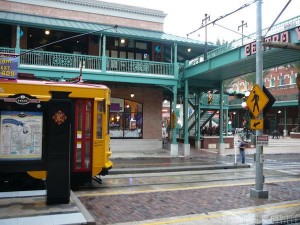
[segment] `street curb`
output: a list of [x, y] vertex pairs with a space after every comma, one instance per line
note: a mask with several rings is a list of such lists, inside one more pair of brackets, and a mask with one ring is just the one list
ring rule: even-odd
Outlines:
[[93, 217], [88, 211], [85, 207], [81, 202], [74, 192], [71, 189], [71, 198], [72, 198], [74, 202], [80, 210], [82, 214], [86, 220], [86, 224], [89, 225], [96, 225], [95, 219]]
[[219, 165], [199, 166], [187, 166], [167, 167], [159, 167], [151, 168], [153, 167], [143, 168], [115, 168], [111, 169], [109, 173], [111, 175], [124, 174], [128, 174], [147, 173], [155, 173], [174, 172], [190, 171], [205, 170], [209, 170], [228, 169], [249, 168], [251, 167], [250, 165], [246, 164], [242, 165]]

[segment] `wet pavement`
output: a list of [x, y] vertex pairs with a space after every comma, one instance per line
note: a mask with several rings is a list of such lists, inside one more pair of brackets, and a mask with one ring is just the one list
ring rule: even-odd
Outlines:
[[[131, 152], [113, 153], [114, 168], [111, 172], [119, 177], [126, 176], [114, 184], [113, 178], [107, 181], [110, 188], [86, 192], [77, 193], [78, 197], [95, 219], [97, 224], [147, 224], [151, 225], [166, 224], [208, 224], [229, 225], [240, 224], [290, 224], [292, 219], [295, 224], [300, 223], [300, 176], [295, 176], [290, 179], [281, 178], [279, 173], [275, 178], [269, 177], [263, 188], [269, 192], [268, 199], [259, 199], [250, 197], [250, 190], [254, 184], [254, 154], [256, 150], [253, 146], [247, 149], [246, 162], [252, 172], [253, 176], [248, 179], [241, 179], [246, 175], [241, 170], [248, 170], [239, 163], [239, 157], [234, 155], [236, 149], [228, 149], [226, 155], [219, 155], [216, 150], [198, 150], [191, 146], [191, 156], [183, 157], [183, 147], [179, 143], [179, 157], [170, 157], [169, 149], [160, 149], [149, 153], [138, 152], [134, 154]], [[291, 158], [295, 159], [295, 163], [300, 162], [300, 141], [287, 138], [270, 140], [269, 146], [265, 147], [266, 161], [271, 165], [281, 162], [286, 162]], [[192, 179], [202, 179], [198, 171], [195, 176], [183, 169], [188, 168], [202, 167], [213, 173], [217, 166], [235, 166], [235, 156], [237, 161], [237, 169], [227, 168], [224, 172], [223, 177], [228, 176], [227, 171], [236, 171], [228, 181], [222, 181], [222, 172], [217, 179], [209, 178], [212, 174], [205, 172], [205, 179], [206, 183], [200, 184]], [[168, 168], [174, 168], [189, 177], [182, 180], [183, 184], [179, 185], [177, 181], [156, 177], [155, 173], [160, 173], [162, 177], [176, 176], [169, 172]], [[138, 181], [136, 173], [139, 169], [150, 173], [139, 175], [152, 177]], [[127, 182], [132, 185], [123, 191], [118, 189]], [[239, 181], [235, 180], [236, 176], [242, 177]], [[154, 185], [160, 181], [161, 185]], [[104, 185], [106, 181], [104, 177]]]
[[[231, 148], [225, 149], [223, 155], [218, 154], [218, 150], [213, 148], [211, 149], [198, 149], [191, 145], [190, 146], [190, 156], [184, 156], [183, 144], [178, 142], [178, 157], [171, 157], [170, 148], [170, 142], [164, 148], [145, 151], [141, 150], [137, 151], [132, 151], [128, 150], [126, 151], [120, 150], [116, 150], [112, 149], [112, 155], [111, 157], [114, 161], [120, 159], [156, 159], [154, 158], [166, 159], [166, 160], [171, 158], [176, 159], [187, 159], [186, 161], [192, 158], [200, 158], [216, 161], [225, 159], [230, 158], [234, 160], [234, 156], [239, 154], [239, 150], [235, 148]], [[289, 137], [282, 138], [278, 138], [273, 139], [269, 137], [268, 146], [263, 147], [264, 154], [269, 155], [294, 154], [300, 154], [300, 139], [293, 139]], [[246, 155], [249, 155], [253, 156], [256, 151], [255, 145], [248, 145], [245, 150]], [[235, 140], [234, 145], [237, 141], [237, 136], [235, 136]]]
[[147, 220], [140, 222], [115, 223], [115, 225], [159, 225], [163, 224], [182, 225], [255, 225], [275, 225], [294, 224], [292, 225], [300, 224], [299, 209], [300, 201], [288, 201], [283, 203], [266, 204], [262, 206], [247, 207], [238, 209], [233, 209], [213, 212], [196, 214], [185, 216], [177, 216], [163, 219], [159, 219]]
[[[215, 149], [201, 150], [191, 147], [191, 156], [183, 157], [183, 147], [179, 144], [179, 157], [171, 157], [169, 149], [159, 149], [148, 152], [113, 152], [112, 159], [114, 166], [110, 175], [103, 177], [103, 184], [98, 188], [76, 191], [72, 194], [70, 204], [65, 205], [46, 206], [45, 194], [30, 194], [26, 197], [19, 193], [15, 196], [0, 196], [0, 225], [31, 224], [48, 225], [73, 224], [95, 224], [99, 225], [106, 224], [146, 224], [150, 225], [167, 224], [208, 224], [212, 225], [275, 224], [300, 224], [300, 178], [298, 165], [300, 161], [300, 140], [292, 140], [287, 138], [270, 140], [269, 146], [265, 147], [266, 161], [268, 168], [266, 175], [270, 175], [263, 187], [270, 193], [268, 199], [259, 199], [250, 197], [250, 189], [254, 186], [253, 171], [253, 155], [255, 151], [254, 147], [248, 148], [246, 158], [247, 165], [235, 164], [235, 149], [228, 149], [224, 155], [219, 155]], [[293, 157], [293, 172], [281, 170], [276, 171], [278, 163], [283, 165], [288, 162]], [[132, 170], [144, 170], [137, 174]], [[280, 176], [290, 173], [289, 177]], [[174, 169], [169, 172], [165, 169]]]
[[[79, 197], [82, 202], [95, 219], [97, 224], [113, 224], [126, 222], [130, 224], [185, 224], [182, 222], [194, 222], [191, 224], [233, 224], [226, 222], [228, 214], [236, 219], [240, 216], [239, 222], [234, 224], [263, 224], [261, 223], [255, 223], [251, 220], [252, 223], [245, 223], [244, 218], [269, 217], [262, 211], [258, 210], [255, 206], [260, 206], [268, 210], [266, 205], [270, 204], [272, 212], [275, 203], [281, 205], [280, 208], [287, 209], [289, 213], [284, 216], [300, 215], [300, 192], [298, 189], [300, 182], [288, 182], [286, 183], [280, 183], [266, 184], [265, 187], [269, 192], [269, 199], [257, 199], [249, 196], [250, 189], [249, 185], [209, 187], [205, 188], [154, 192], [147, 192], [131, 194], [120, 194], [84, 197]], [[207, 222], [207, 219], [212, 219], [214, 214], [221, 211], [225, 211], [218, 215], [218, 223]], [[244, 211], [249, 207], [254, 207], [252, 210], [242, 213], [234, 213], [233, 209], [240, 211]], [[284, 206], [289, 203], [286, 201], [294, 201], [295, 205], [291, 207]], [[203, 217], [191, 219], [195, 215], [205, 215], [208, 217]], [[190, 218], [186, 221], [181, 218]], [[265, 224], [273, 224], [271, 223], [262, 223]]]
[[65, 204], [49, 205], [46, 204], [46, 190], [39, 190], [37, 191], [27, 191], [5, 192], [0, 192], [0, 225], [49, 225], [72, 224], [88, 224], [92, 225], [95, 224], [94, 218], [87, 212], [85, 208], [73, 192], [71, 193], [70, 202], [69, 204]]

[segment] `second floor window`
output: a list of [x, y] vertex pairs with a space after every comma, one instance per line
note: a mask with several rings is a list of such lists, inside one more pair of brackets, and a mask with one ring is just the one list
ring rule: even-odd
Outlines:
[[296, 74], [292, 74], [290, 77], [290, 84], [295, 84], [296, 82]]
[[272, 78], [270, 80], [270, 87], [274, 87], [275, 85], [275, 80], [276, 79]]
[[279, 77], [279, 85], [281, 86], [285, 85], [284, 75], [283, 77], [283, 75]]

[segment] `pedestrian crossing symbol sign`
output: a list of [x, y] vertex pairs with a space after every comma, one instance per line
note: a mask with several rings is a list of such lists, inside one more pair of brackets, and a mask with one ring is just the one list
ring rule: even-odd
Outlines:
[[246, 101], [248, 108], [254, 117], [255, 118], [257, 118], [261, 111], [263, 111], [264, 108], [267, 104], [269, 100], [267, 96], [257, 84], [256, 84], [250, 94]]

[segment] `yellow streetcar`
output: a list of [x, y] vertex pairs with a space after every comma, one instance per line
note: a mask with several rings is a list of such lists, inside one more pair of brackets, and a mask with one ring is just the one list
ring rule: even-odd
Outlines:
[[108, 128], [108, 122], [110, 99], [110, 89], [103, 85], [82, 83], [58, 82], [20, 79], [12, 80], [0, 78], [0, 176], [1, 181], [12, 181], [15, 174], [18, 179], [20, 173], [25, 172], [36, 179], [46, 179], [48, 193], [51, 189], [55, 193], [61, 190], [56, 186], [80, 185], [90, 181], [94, 178], [101, 182], [99, 175], [106, 175], [113, 164], [110, 160], [110, 140]]

